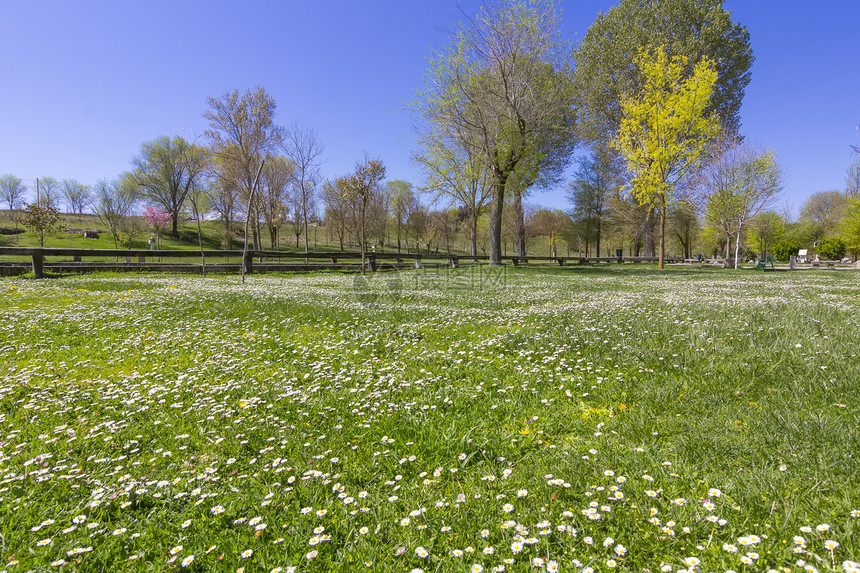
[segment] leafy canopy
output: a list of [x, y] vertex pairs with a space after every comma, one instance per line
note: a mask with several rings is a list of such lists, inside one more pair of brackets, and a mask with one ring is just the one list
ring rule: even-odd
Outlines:
[[719, 120], [715, 115], [706, 113], [717, 77], [716, 69], [707, 58], [696, 64], [690, 77], [684, 78], [688, 60], [683, 55], [669, 58], [663, 48], [642, 50], [637, 58], [643, 85], [641, 92], [624, 98], [622, 102], [623, 115], [619, 131], [611, 145], [627, 159], [629, 169], [632, 173], [632, 193], [642, 204], [664, 208], [674, 185], [699, 165], [711, 141], [719, 131]]

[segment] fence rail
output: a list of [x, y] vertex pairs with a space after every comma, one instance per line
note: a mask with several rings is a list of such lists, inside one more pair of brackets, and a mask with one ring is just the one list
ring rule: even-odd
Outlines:
[[[0, 256], [30, 258], [31, 262], [14, 262], [0, 263], [1, 267], [17, 273], [30, 266], [35, 278], [42, 278], [46, 268], [66, 272], [88, 272], [103, 270], [201, 272], [204, 263], [207, 270], [218, 272], [239, 272], [243, 266], [246, 273], [257, 271], [302, 270], [348, 268], [361, 268], [361, 252], [312, 252], [308, 253], [256, 250], [244, 251], [236, 250], [203, 250], [96, 249], [21, 247], [0, 247]], [[489, 261], [489, 257], [485, 255], [434, 254], [426, 253], [365, 253], [366, 266], [374, 271], [384, 266], [421, 268], [426, 265], [445, 265], [456, 268], [463, 262], [477, 263]], [[658, 261], [654, 257], [504, 256], [501, 261], [517, 266], [529, 264], [548, 264], [645, 263]], [[189, 261], [180, 263], [165, 263], [161, 260], [174, 259], [202, 259], [200, 264]], [[71, 257], [73, 261], [45, 262], [49, 257]], [[84, 262], [83, 258], [103, 260]], [[116, 259], [113, 263], [105, 260], [111, 258]], [[225, 262], [214, 262], [223, 258]]]

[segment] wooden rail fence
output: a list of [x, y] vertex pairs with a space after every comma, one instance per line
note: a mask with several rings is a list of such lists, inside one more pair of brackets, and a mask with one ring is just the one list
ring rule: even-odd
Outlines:
[[[0, 264], [17, 273], [30, 266], [35, 278], [43, 278], [46, 268], [66, 272], [85, 272], [101, 270], [120, 270], [131, 271], [160, 270], [186, 272], [201, 272], [202, 265], [189, 260], [201, 258], [201, 251], [182, 250], [98, 249], [19, 247], [0, 247], [0, 256], [32, 259], [30, 263], [19, 261]], [[279, 271], [345, 268], [361, 268], [361, 252], [316, 252], [308, 253], [256, 250], [245, 252], [238, 250], [204, 250], [202, 254], [207, 270], [218, 272], [239, 272], [243, 264], [246, 273], [257, 271]], [[473, 256], [469, 255], [408, 253], [366, 253], [365, 258], [368, 269], [374, 271], [389, 266], [395, 268], [413, 267], [419, 269], [427, 265], [441, 265], [456, 268], [463, 262], [479, 263], [489, 261], [486, 255]], [[537, 256], [506, 256], [501, 259], [515, 266], [530, 264], [551, 264], [638, 263], [657, 262], [657, 257], [590, 257], [568, 256], [557, 257]], [[187, 263], [163, 263], [161, 259], [187, 259]], [[45, 261], [49, 258], [65, 257], [73, 260], [52, 263]], [[218, 263], [216, 259], [223, 259], [227, 262]], [[84, 258], [100, 260], [83, 261]], [[112, 258], [115, 262], [105, 261]], [[230, 259], [239, 260], [231, 263]]]

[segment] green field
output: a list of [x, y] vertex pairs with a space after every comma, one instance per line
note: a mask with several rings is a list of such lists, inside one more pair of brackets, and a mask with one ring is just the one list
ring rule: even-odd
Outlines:
[[163, 275], [108, 275], [41, 280], [0, 278], [0, 536], [0, 570], [125, 571], [439, 571], [852, 571], [860, 557], [860, 284], [856, 272], [784, 273], [636, 269], [620, 266], [598, 269], [509, 269], [495, 273], [484, 267], [371, 275], [366, 282], [353, 275], [250, 276], [244, 288], [235, 276], [205, 279]]

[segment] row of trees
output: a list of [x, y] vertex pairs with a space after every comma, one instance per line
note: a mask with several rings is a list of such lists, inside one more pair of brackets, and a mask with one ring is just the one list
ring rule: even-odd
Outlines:
[[[720, 0], [624, 0], [598, 17], [576, 49], [560, 39], [558, 10], [548, 1], [493, 0], [453, 36], [450, 47], [433, 56], [425, 84], [413, 103], [420, 129], [420, 147], [413, 157], [427, 176], [423, 187], [442, 208], [430, 215], [407, 182], [384, 183], [385, 165], [369, 156], [356, 164], [354, 172], [323, 182], [319, 170], [323, 145], [313, 132], [297, 125], [285, 130], [274, 121], [275, 102], [262, 87], [208, 99], [204, 118], [210, 122], [202, 144], [164, 136], [142, 146], [130, 172], [99, 189], [142, 197], [171, 216], [171, 232], [176, 237], [181, 213], [190, 211], [199, 223], [204, 211], [216, 211], [224, 223], [227, 243], [232, 240], [235, 219], [245, 219], [244, 237], [260, 249], [264, 234], [277, 246], [281, 227], [291, 221], [297, 245], [302, 234], [308, 250], [308, 225], [316, 222], [320, 196], [330, 231], [364, 250], [385, 235], [389, 220], [395, 226], [398, 248], [425, 238], [429, 227], [440, 237], [460, 223], [467, 223], [471, 253], [477, 254], [481, 221], [486, 220], [490, 262], [500, 264], [503, 235], [512, 233], [518, 254], [526, 255], [529, 231], [526, 202], [529, 193], [559, 183], [576, 147], [588, 147], [592, 153], [582, 161], [570, 191], [575, 225], [583, 226], [587, 252], [593, 236], [599, 253], [604, 232], [622, 236], [626, 245], [664, 259], [668, 236], [677, 235], [689, 256], [695, 228], [703, 222], [730, 254], [732, 245], [737, 256], [751, 218], [771, 206], [783, 185], [774, 153], [743, 145], [738, 115], [753, 60], [748, 31], [733, 21]], [[567, 233], [557, 220], [549, 234], [552, 240]], [[94, 197], [97, 214], [112, 202]]]

